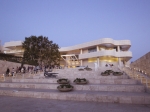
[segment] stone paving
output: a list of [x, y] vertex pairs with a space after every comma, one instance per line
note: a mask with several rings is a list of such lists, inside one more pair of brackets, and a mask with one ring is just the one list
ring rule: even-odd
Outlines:
[[[91, 74], [92, 70], [91, 72], [83, 71], [81, 72], [76, 69], [68, 70], [69, 69], [65, 70], [58, 70], [62, 72], [59, 74], [60, 76], [65, 75], [62, 71], [70, 71], [68, 73], [69, 80], [73, 77], [79, 77], [83, 76], [88, 77], [89, 83], [86, 85], [77, 85], [72, 82], [74, 81], [70, 81], [70, 83], [74, 86], [74, 90], [70, 92], [66, 93], [62, 93], [57, 90], [57, 86], [60, 84], [57, 84], [57, 79], [53, 78], [45, 78], [42, 73], [38, 74], [36, 74], [36, 78], [29, 77], [31, 78], [27, 79], [17, 79], [13, 78], [9, 83], [5, 81], [5, 82], [0, 83], [0, 95], [8, 96], [21, 97], [22, 97], [43, 98], [57, 100], [61, 100], [82, 101], [86, 101], [101, 102], [105, 103], [106, 102], [115, 103], [140, 104], [150, 104], [150, 94], [146, 93], [145, 91], [145, 87], [142, 85], [137, 84], [137, 81], [132, 80], [128, 78], [127, 74], [125, 74], [121, 76], [113, 76], [112, 74], [109, 76], [101, 76], [94, 74], [97, 73]], [[70, 75], [69, 75], [71, 71], [74, 72]], [[43, 78], [41, 79], [38, 77], [42, 76]], [[96, 79], [100, 78], [99, 79], [99, 80]]]
[[[150, 112], [150, 95], [145, 92], [144, 86], [137, 84], [137, 81], [132, 80], [125, 74], [122, 76], [113, 76], [112, 75], [106, 77], [97, 75], [95, 74], [91, 75], [91, 73], [85, 71], [85, 72], [74, 71], [72, 76], [68, 71], [68, 77], [73, 85], [79, 89], [79, 86], [83, 85], [74, 85], [71, 79], [73, 78], [85, 76], [88, 77], [89, 84], [83, 86], [81, 90], [76, 90], [66, 93], [60, 92], [55, 88], [59, 85], [56, 84], [57, 80], [52, 78], [46, 79], [42, 74], [36, 75], [36, 77], [25, 79], [18, 78], [12, 80], [10, 79], [4, 82], [2, 81], [0, 84], [0, 95], [5, 95], [0, 97], [0, 112]], [[132, 91], [126, 91], [125, 87], [131, 87], [127, 89]], [[101, 86], [106, 89], [110, 91], [102, 90]], [[42, 78], [38, 77], [42, 75]], [[63, 74], [60, 74], [60, 76], [64, 74], [62, 71]], [[140, 90], [141, 86], [143, 88]], [[126, 103], [128, 104], [121, 104]], [[124, 87], [124, 89], [121, 88]]]
[[38, 98], [26, 98], [16, 97], [4, 96], [0, 96], [0, 112], [150, 112], [150, 105], [129, 104], [108, 103], [102, 103], [90, 102], [72, 101], [66, 101], [54, 100]]

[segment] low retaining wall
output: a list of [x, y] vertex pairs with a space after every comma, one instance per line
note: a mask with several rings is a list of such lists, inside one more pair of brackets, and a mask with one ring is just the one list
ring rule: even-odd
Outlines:
[[[15, 68], [16, 70], [16, 68], [21, 66], [21, 63], [18, 63], [5, 61], [0, 60], [0, 75], [6, 72], [7, 68], [9, 68], [11, 72], [12, 68]], [[29, 65], [25, 65], [27, 64], [23, 65], [27, 68]]]
[[133, 68], [135, 68], [139, 70], [139, 69], [145, 72], [150, 76], [150, 52], [149, 52], [143, 56], [132, 63], [131, 63], [130, 67]]

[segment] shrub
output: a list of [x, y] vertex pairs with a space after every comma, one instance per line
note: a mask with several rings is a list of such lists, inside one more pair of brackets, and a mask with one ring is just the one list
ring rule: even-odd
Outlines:
[[61, 78], [63, 79], [59, 79], [58, 78], [57, 83], [61, 84], [65, 84], [69, 83], [69, 80], [67, 79]]
[[106, 70], [106, 71], [101, 73], [102, 76], [107, 76], [111, 74], [112, 73], [114, 73], [114, 71], [110, 70]]
[[104, 72], [113, 73], [115, 72], [111, 70], [107, 70]]
[[56, 88], [73, 88], [73, 86], [69, 84], [63, 84], [61, 85], [60, 85]]
[[105, 71], [106, 72], [102, 72], [101, 74], [102, 76], [106, 76], [110, 75], [110, 73]]
[[84, 78], [77, 78], [73, 81], [77, 84], [86, 84], [87, 82], [88, 81]]
[[80, 68], [81, 69], [77, 69], [80, 71], [84, 71], [84, 69]]
[[87, 67], [85, 68], [84, 69], [88, 71], [92, 71], [92, 69]]
[[73, 86], [69, 84], [62, 84], [64, 85], [60, 85], [56, 88], [60, 91], [63, 92], [67, 92], [73, 90]]
[[120, 76], [124, 74], [121, 72], [114, 72], [113, 75], [116, 76]]

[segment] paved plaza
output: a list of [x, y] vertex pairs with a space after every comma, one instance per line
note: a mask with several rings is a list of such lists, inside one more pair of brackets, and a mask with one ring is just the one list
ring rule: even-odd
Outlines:
[[[66, 78], [70, 80], [70, 84], [74, 86], [74, 90], [69, 92], [60, 92], [56, 89], [59, 84], [57, 82], [58, 78], [45, 78], [42, 73], [37, 74], [29, 77], [29, 73], [26, 77], [19, 76], [13, 77], [7, 77], [5, 82], [1, 81], [0, 86], [0, 112], [150, 112], [150, 96], [145, 90], [145, 85], [139, 84], [137, 80], [132, 79], [126, 74], [119, 76], [113, 76], [113, 74], [106, 76], [102, 76], [98, 74], [94, 71], [82, 71], [82, 72], [77, 69], [58, 69], [57, 71], [59, 79]], [[73, 82], [76, 77], [81, 78], [87, 77], [89, 83], [85, 85], [78, 85]], [[116, 69], [112, 67], [113, 71]]]
[[16, 97], [4, 96], [0, 96], [0, 112], [150, 112], [150, 105], [131, 104], [126, 104], [108, 103], [102, 103], [90, 102], [72, 101], [65, 101], [57, 100], [45, 99], [39, 98], [41, 99], [35, 98], [28, 98]]

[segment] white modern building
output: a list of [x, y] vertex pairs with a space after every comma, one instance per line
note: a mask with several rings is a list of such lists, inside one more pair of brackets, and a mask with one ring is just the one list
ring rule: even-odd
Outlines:
[[[60, 64], [62, 66], [74, 67], [79, 66], [85, 66], [94, 67], [95, 65], [99, 67], [105, 66], [107, 64], [112, 64], [115, 66], [129, 66], [130, 62], [129, 60], [132, 58], [132, 52], [128, 50], [131, 46], [131, 44], [130, 40], [114, 40], [110, 38], [103, 38], [101, 39], [73, 46], [63, 47], [59, 49], [62, 58]], [[24, 51], [22, 48], [22, 42], [20, 41], [14, 41], [10, 42], [6, 42], [4, 45], [5, 50], [7, 48], [4, 52], [8, 54], [13, 54], [17, 56], [22, 56]]]
[[4, 43], [3, 50], [3, 51], [5, 54], [9, 54], [22, 57], [24, 52], [23, 48], [22, 47], [22, 41], [12, 41]]

